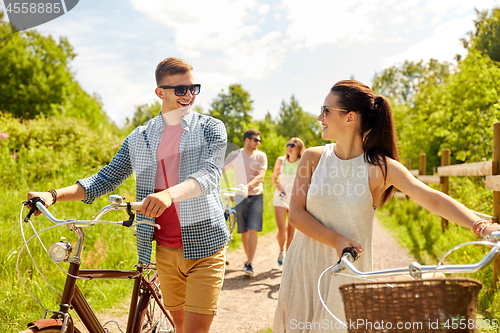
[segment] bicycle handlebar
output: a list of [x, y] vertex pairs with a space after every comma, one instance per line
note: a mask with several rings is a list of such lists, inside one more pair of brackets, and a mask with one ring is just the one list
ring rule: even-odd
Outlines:
[[233, 188], [229, 187], [231, 188], [220, 189], [220, 192], [223, 197], [230, 198], [234, 198], [237, 194], [241, 194], [242, 192], [243, 191], [239, 188]]
[[448, 252], [450, 252], [459, 247], [472, 244], [482, 244], [492, 246], [491, 250], [486, 254], [484, 258], [475, 264], [439, 265], [421, 265], [416, 262], [411, 263], [408, 267], [367, 272], [360, 271], [352, 264], [356, 260], [350, 252], [349, 248], [344, 249], [341, 259], [333, 267], [331, 274], [335, 274], [347, 269], [356, 276], [364, 277], [385, 276], [399, 275], [409, 273], [412, 277], [417, 278], [421, 277], [422, 273], [432, 272], [447, 273], [473, 273], [478, 271], [493, 261], [500, 253], [500, 230], [492, 233], [491, 238], [497, 242], [495, 243], [489, 241], [471, 242], [461, 244], [453, 249]]
[[125, 209], [129, 215], [129, 220], [116, 222], [109, 222], [112, 223], [121, 224], [128, 227], [133, 225], [146, 224], [151, 225], [159, 229], [161, 228], [160, 225], [153, 222], [145, 221], [138, 221], [134, 224], [135, 215], [131, 210], [140, 210], [142, 206], [142, 202], [123, 202], [124, 198], [118, 195], [111, 195], [109, 198], [110, 204], [104, 207], [90, 220], [79, 220], [75, 219], [61, 220], [53, 216], [47, 208], [43, 199], [39, 197], [32, 198], [24, 202], [23, 204], [30, 207], [30, 211], [24, 219], [25, 222], [29, 221], [33, 213], [38, 210], [50, 221], [56, 224], [70, 222], [74, 224], [91, 226], [98, 222], [103, 222], [99, 220], [108, 212], [115, 210]]

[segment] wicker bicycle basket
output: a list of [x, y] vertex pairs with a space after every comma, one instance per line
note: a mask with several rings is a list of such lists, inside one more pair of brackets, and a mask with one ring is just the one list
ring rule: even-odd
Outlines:
[[381, 332], [476, 332], [476, 316], [478, 294], [483, 284], [477, 280], [462, 278], [450, 278], [448, 279], [440, 279], [386, 282], [344, 284], [339, 287], [343, 300], [347, 324], [349, 332], [366, 332], [370, 333]]

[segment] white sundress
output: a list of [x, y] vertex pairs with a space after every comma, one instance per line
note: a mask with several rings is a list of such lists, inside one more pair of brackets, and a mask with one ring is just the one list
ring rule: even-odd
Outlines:
[[[363, 250], [361, 257], [355, 262], [355, 266], [362, 271], [372, 270], [372, 245], [373, 223], [375, 212], [368, 179], [369, 166], [363, 155], [347, 160], [341, 160], [334, 154], [334, 144], [328, 144], [325, 148], [311, 179], [311, 183], [307, 196], [306, 210], [327, 227], [359, 243]], [[290, 332], [347, 332], [339, 326], [335, 326], [336, 321], [324, 308], [319, 299], [317, 289], [318, 278], [325, 269], [338, 261], [336, 249], [309, 237], [298, 230], [288, 250], [283, 269], [278, 302], [273, 325], [273, 333]], [[345, 322], [345, 316], [341, 297], [338, 287], [343, 284], [361, 280], [340, 276], [332, 276], [329, 271], [323, 275], [321, 282], [321, 295], [332, 313]]]

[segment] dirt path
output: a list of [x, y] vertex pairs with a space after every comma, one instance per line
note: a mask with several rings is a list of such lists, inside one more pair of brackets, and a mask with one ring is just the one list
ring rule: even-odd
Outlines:
[[[215, 318], [211, 327], [211, 332], [218, 333], [255, 333], [267, 330], [272, 324], [276, 306], [281, 276], [281, 269], [277, 262], [278, 247], [274, 232], [272, 234], [260, 237], [258, 243], [254, 266], [254, 277], [247, 277], [241, 270], [246, 258], [243, 249], [230, 251], [227, 256], [228, 263], [226, 270], [224, 285], [222, 290], [219, 308], [219, 313]], [[379, 222], [375, 219], [374, 228], [374, 269], [381, 269], [407, 266], [412, 260], [404, 250], [402, 250], [395, 239], [381, 227]], [[116, 310], [112, 313], [100, 316], [100, 320], [116, 320], [124, 332], [126, 325], [126, 305], [124, 310]], [[114, 324], [109, 324], [110, 332], [120, 332]]]
[[[230, 264], [226, 267], [226, 274], [219, 307], [219, 315], [216, 316], [212, 325], [211, 332], [244, 333], [248, 332], [254, 333], [265, 330], [272, 325], [281, 276], [281, 269], [277, 263], [277, 256], [279, 249], [274, 234], [259, 238], [254, 269], [255, 277], [247, 277], [241, 270], [246, 258], [243, 249], [229, 252], [227, 257]], [[374, 269], [382, 269], [394, 267], [402, 267], [408, 265], [412, 260], [405, 251], [401, 249], [397, 241], [386, 230], [381, 227], [377, 219], [374, 224]]]

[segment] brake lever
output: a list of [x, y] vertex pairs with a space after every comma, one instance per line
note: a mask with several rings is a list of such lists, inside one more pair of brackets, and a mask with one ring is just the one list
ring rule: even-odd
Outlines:
[[31, 217], [38, 209], [36, 205], [37, 202], [41, 202], [45, 207], [45, 201], [40, 197], [35, 197], [33, 198], [32, 198], [23, 202], [23, 205], [28, 207], [31, 209], [30, 210], [26, 216], [24, 217], [23, 222], [29, 222]]
[[125, 221], [122, 222], [122, 225], [128, 227], [132, 226], [133, 223], [135, 219], [135, 213], [132, 212], [132, 204], [127, 202], [127, 208], [126, 210], [129, 216], [129, 219]]
[[338, 261], [334, 266], [332, 270], [332, 274], [338, 273], [344, 270], [345, 268], [342, 262], [342, 258], [345, 257], [351, 262], [352, 262], [356, 261], [359, 257], [359, 253], [356, 249], [351, 247], [348, 247], [343, 249], [341, 257]]

